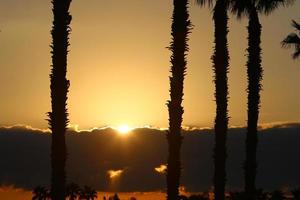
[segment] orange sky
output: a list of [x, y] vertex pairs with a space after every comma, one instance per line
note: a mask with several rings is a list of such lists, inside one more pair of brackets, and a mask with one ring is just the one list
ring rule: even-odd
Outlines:
[[[170, 65], [169, 61], [170, 53], [166, 48], [170, 41], [172, 1], [118, 0], [103, 1], [91, 0], [87, 1], [74, 1], [71, 9], [73, 17], [68, 77], [71, 82], [69, 100], [70, 124], [79, 124], [82, 129], [96, 126], [128, 124], [132, 126], [152, 125], [167, 128], [168, 117], [166, 103], [169, 97], [168, 93], [169, 87], [168, 79]], [[47, 127], [46, 112], [50, 111], [49, 87], [50, 59], [50, 42], [51, 16], [50, 1], [30, 0], [0, 0], [0, 95], [0, 125], [27, 124], [42, 128]], [[300, 2], [298, 0], [293, 7], [280, 9], [270, 16], [262, 18], [263, 30], [262, 40], [264, 76], [262, 98], [261, 123], [281, 121], [299, 121], [299, 94], [298, 89], [300, 73], [299, 61], [293, 61], [290, 56], [291, 51], [280, 48], [280, 41], [293, 30], [290, 25], [291, 19], [299, 19]], [[211, 126], [215, 115], [214, 88], [212, 80], [211, 60], [213, 35], [213, 25], [211, 19], [211, 13], [207, 8], [201, 9], [191, 4], [191, 20], [195, 26], [190, 37], [190, 53], [188, 59], [188, 74], [186, 78], [184, 104], [185, 108], [184, 125]], [[232, 16], [230, 22], [229, 46], [231, 61], [229, 80], [230, 92], [230, 125], [246, 125], [246, 70], [245, 66], [246, 30], [246, 20], [238, 22]]]

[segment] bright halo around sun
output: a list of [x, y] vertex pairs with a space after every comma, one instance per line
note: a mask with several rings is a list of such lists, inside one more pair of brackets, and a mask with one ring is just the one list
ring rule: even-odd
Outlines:
[[127, 135], [131, 130], [132, 132], [132, 127], [131, 129], [128, 125], [124, 124], [124, 125], [119, 126], [117, 129], [118, 132], [123, 135]]

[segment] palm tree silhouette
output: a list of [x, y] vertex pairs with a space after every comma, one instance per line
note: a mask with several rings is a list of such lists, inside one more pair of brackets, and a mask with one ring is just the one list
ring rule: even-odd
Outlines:
[[263, 73], [263, 69], [261, 65], [261, 46], [260, 48], [261, 40], [261, 26], [259, 18], [259, 13], [265, 14], [269, 14], [281, 5], [285, 5], [288, 3], [292, 3], [293, 0], [255, 0], [247, 1], [235, 0], [231, 0], [231, 9], [234, 14], [239, 18], [243, 16], [247, 16], [249, 20], [248, 21], [248, 46], [247, 50], [248, 54], [247, 68], [248, 84], [247, 93], [248, 91], [248, 115], [246, 139], [246, 159], [244, 164], [245, 184], [245, 193], [246, 199], [251, 200], [256, 199], [256, 187], [255, 185], [257, 169], [257, 163], [256, 158], [258, 138], [258, 130], [257, 130], [259, 114], [260, 102], [260, 92], [262, 88], [261, 84]]
[[67, 66], [67, 58], [69, 42], [68, 41], [69, 38], [71, 17], [69, 10], [71, 0], [52, 0], [53, 10], [52, 8], [54, 19], [51, 33], [52, 35], [52, 46], [51, 44], [52, 52], [52, 67], [50, 76], [51, 86], [50, 84], [52, 111], [48, 113], [48, 117], [49, 127], [52, 132], [51, 159], [51, 191], [52, 199], [57, 200], [65, 200], [65, 184], [66, 174], [65, 170], [66, 156], [67, 155], [66, 150], [65, 135], [68, 122], [68, 115], [66, 106], [67, 104], [67, 95], [69, 86], [69, 82], [66, 78]]
[[167, 176], [166, 174], [167, 182], [167, 200], [178, 200], [181, 169], [180, 152], [182, 141], [183, 138], [181, 134], [182, 116], [184, 111], [182, 106], [184, 78], [186, 73], [186, 55], [188, 50], [188, 46], [187, 42], [191, 24], [189, 20], [188, 7], [188, 0], [174, 0], [173, 2], [174, 8], [172, 20], [172, 41], [169, 48], [172, 52], [171, 59], [170, 93], [170, 99], [167, 104], [169, 113], [169, 129], [167, 133], [168, 147], [168, 159]]
[[78, 197], [80, 192], [80, 188], [77, 184], [73, 183], [71, 183], [67, 185], [66, 190], [66, 197], [69, 197], [69, 200], [74, 200]]
[[293, 20], [291, 25], [299, 32], [298, 35], [295, 33], [290, 33], [282, 42], [282, 46], [285, 47], [293, 47], [295, 48], [295, 52], [292, 54], [292, 58], [295, 59], [299, 58], [300, 54], [300, 24]]
[[46, 187], [40, 186], [36, 186], [38, 187], [35, 187], [33, 191], [33, 195], [32, 200], [46, 200], [50, 199], [50, 192]]
[[[214, 41], [215, 45], [214, 50], [214, 54], [212, 57], [213, 64], [213, 68], [215, 75], [214, 79], [215, 87], [216, 115], [214, 127], [215, 131], [214, 163], [214, 191], [216, 200], [225, 200], [226, 169], [225, 171], [227, 153], [226, 146], [226, 142], [228, 127], [228, 79], [227, 75], [229, 68], [229, 61], [228, 42], [227, 38], [228, 30], [228, 16], [227, 12], [228, 6], [228, 0], [216, 0], [215, 5], [213, 10], [214, 32]], [[201, 6], [208, 4], [212, 6], [213, 0], [195, 0]]]

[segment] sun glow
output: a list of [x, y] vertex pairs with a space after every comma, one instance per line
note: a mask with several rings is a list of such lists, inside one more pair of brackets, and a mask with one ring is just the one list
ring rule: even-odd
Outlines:
[[133, 129], [129, 127], [129, 126], [125, 124], [120, 126], [117, 128], [117, 130], [120, 134], [125, 135], [129, 133], [129, 132]]

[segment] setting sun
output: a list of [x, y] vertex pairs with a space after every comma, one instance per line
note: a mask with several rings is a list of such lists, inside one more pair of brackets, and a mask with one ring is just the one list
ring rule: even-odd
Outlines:
[[300, 0], [166, 0], [130, 0], [94, 0], [88, 1], [64, 0], [0, 0], [0, 186], [0, 200], [30, 200], [34, 199], [61, 200], [73, 199], [98, 200], [263, 200], [279, 199], [300, 200], [300, 156], [300, 119], [299, 92], [300, 71]]
[[120, 134], [125, 135], [129, 133], [129, 132], [133, 129], [128, 126], [129, 125], [124, 124], [126, 125], [122, 125], [117, 128], [117, 130]]

